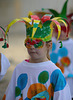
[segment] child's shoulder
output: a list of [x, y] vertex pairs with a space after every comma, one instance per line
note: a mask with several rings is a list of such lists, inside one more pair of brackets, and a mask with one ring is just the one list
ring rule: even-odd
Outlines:
[[52, 62], [51, 63], [52, 66], [51, 67], [52, 72], [51, 75], [53, 76], [57, 76], [55, 77], [59, 76], [63, 76], [63, 75], [60, 69]]
[[15, 68], [17, 69], [24, 66], [25, 62], [25, 60], [23, 60], [23, 61], [18, 64], [17, 64]]
[[60, 70], [51, 60], [49, 65], [50, 67], [50, 71], [52, 72], [56, 70], [57, 70], [61, 71]]
[[23, 70], [25, 64], [25, 60], [23, 60], [23, 61], [16, 65], [16, 66], [14, 70], [15, 72], [15, 70], [18, 71]]

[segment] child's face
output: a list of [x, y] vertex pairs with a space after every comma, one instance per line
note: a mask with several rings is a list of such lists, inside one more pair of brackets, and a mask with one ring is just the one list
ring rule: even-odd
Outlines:
[[29, 54], [32, 59], [42, 59], [46, 58], [47, 52], [47, 48], [46, 43], [39, 39], [40, 40], [34, 39], [36, 40], [33, 40], [29, 42], [29, 39], [28, 42], [26, 39], [25, 41], [25, 45], [27, 48]]

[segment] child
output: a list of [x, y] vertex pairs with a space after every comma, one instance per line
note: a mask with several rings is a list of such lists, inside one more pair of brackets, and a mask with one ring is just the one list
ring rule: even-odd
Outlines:
[[[55, 26], [54, 32], [53, 32], [55, 37], [53, 38], [52, 39], [53, 43], [52, 50], [50, 53], [50, 57], [51, 61], [57, 65], [61, 70], [64, 75], [64, 77], [65, 77], [67, 82], [68, 82], [70, 88], [72, 100], [73, 100], [73, 84], [72, 86], [73, 82], [73, 50], [72, 52], [73, 48], [73, 39], [69, 38], [68, 33], [69, 35], [70, 32], [71, 34], [71, 29], [72, 31], [71, 26], [71, 25], [73, 21], [73, 14], [71, 14], [67, 15], [67, 6], [68, 0], [66, 0], [61, 11], [61, 13], [59, 13], [53, 9], [47, 9], [51, 11], [50, 12], [54, 15], [53, 16], [57, 17], [61, 17], [65, 18], [68, 22], [69, 24], [67, 30], [68, 28], [67, 32], [68, 34], [67, 35], [66, 33], [66, 29], [64, 25], [61, 25], [61, 34], [59, 38], [59, 40], [56, 44], [56, 39], [58, 35], [57, 32], [58, 31], [56, 27]], [[62, 41], [63, 47], [61, 48], [59, 48], [60, 46], [58, 42], [60, 42], [60, 40], [64, 40]]]
[[[62, 73], [58, 67], [47, 58], [47, 54], [52, 46], [52, 42], [51, 40], [52, 38], [53, 22], [55, 22], [58, 28], [58, 29], [60, 33], [60, 26], [57, 20], [59, 18], [51, 18], [51, 15], [44, 15], [41, 19], [41, 20], [35, 15], [31, 16], [29, 17], [31, 18], [24, 18], [24, 21], [26, 25], [26, 34], [25, 45], [30, 56], [29, 62], [24, 60], [24, 61], [17, 65], [14, 71], [10, 82], [3, 98], [3, 100], [71, 100], [70, 92], [68, 84], [67, 84], [65, 79]], [[61, 21], [61, 18], [60, 19]]]
[[59, 43], [56, 43], [56, 40], [57, 32], [56, 35], [53, 39], [52, 37], [53, 45], [52, 52], [50, 53], [50, 57], [51, 61], [57, 65], [61, 70], [63, 72], [64, 76], [70, 87], [71, 95], [72, 99], [73, 97], [73, 84], [72, 86], [73, 82], [73, 65], [72, 67], [73, 63], [73, 58], [72, 60], [73, 56], [73, 50], [72, 52], [73, 48], [73, 39], [69, 38], [70, 37], [66, 38], [66, 33], [62, 32], [64, 34], [61, 34], [61, 35], [58, 42], [61, 42], [59, 41], [63, 39], [65, 40], [62, 41], [63, 47], [61, 48], [58, 47], [60, 46]]
[[2, 80], [7, 71], [7, 70], [10, 66], [10, 65], [9, 61], [4, 54], [0, 53], [0, 80]]

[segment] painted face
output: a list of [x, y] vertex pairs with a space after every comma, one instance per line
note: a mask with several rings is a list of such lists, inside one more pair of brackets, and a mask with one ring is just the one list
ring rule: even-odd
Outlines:
[[28, 53], [29, 54], [31, 58], [36, 59], [44, 59], [45, 58], [47, 53], [47, 49], [46, 42], [44, 42], [40, 39], [30, 40], [32, 39], [26, 39], [25, 41], [25, 45], [27, 49]]
[[44, 44], [44, 43], [41, 39], [37, 39], [33, 40], [32, 39], [26, 38], [25, 43], [26, 48], [31, 48], [33, 46], [36, 48], [42, 48]]

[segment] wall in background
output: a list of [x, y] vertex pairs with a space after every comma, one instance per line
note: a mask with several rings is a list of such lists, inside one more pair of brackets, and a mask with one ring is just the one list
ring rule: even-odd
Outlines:
[[[52, 8], [58, 11], [59, 12], [60, 12], [65, 1], [66, 0], [0, 0], [0, 25], [5, 26], [6, 25], [15, 18], [18, 18], [27, 16], [29, 10], [30, 11], [41, 10], [41, 8]], [[73, 0], [68, 0], [68, 4], [67, 11], [68, 14], [72, 12], [73, 12], [73, 2], [72, 4]]]

